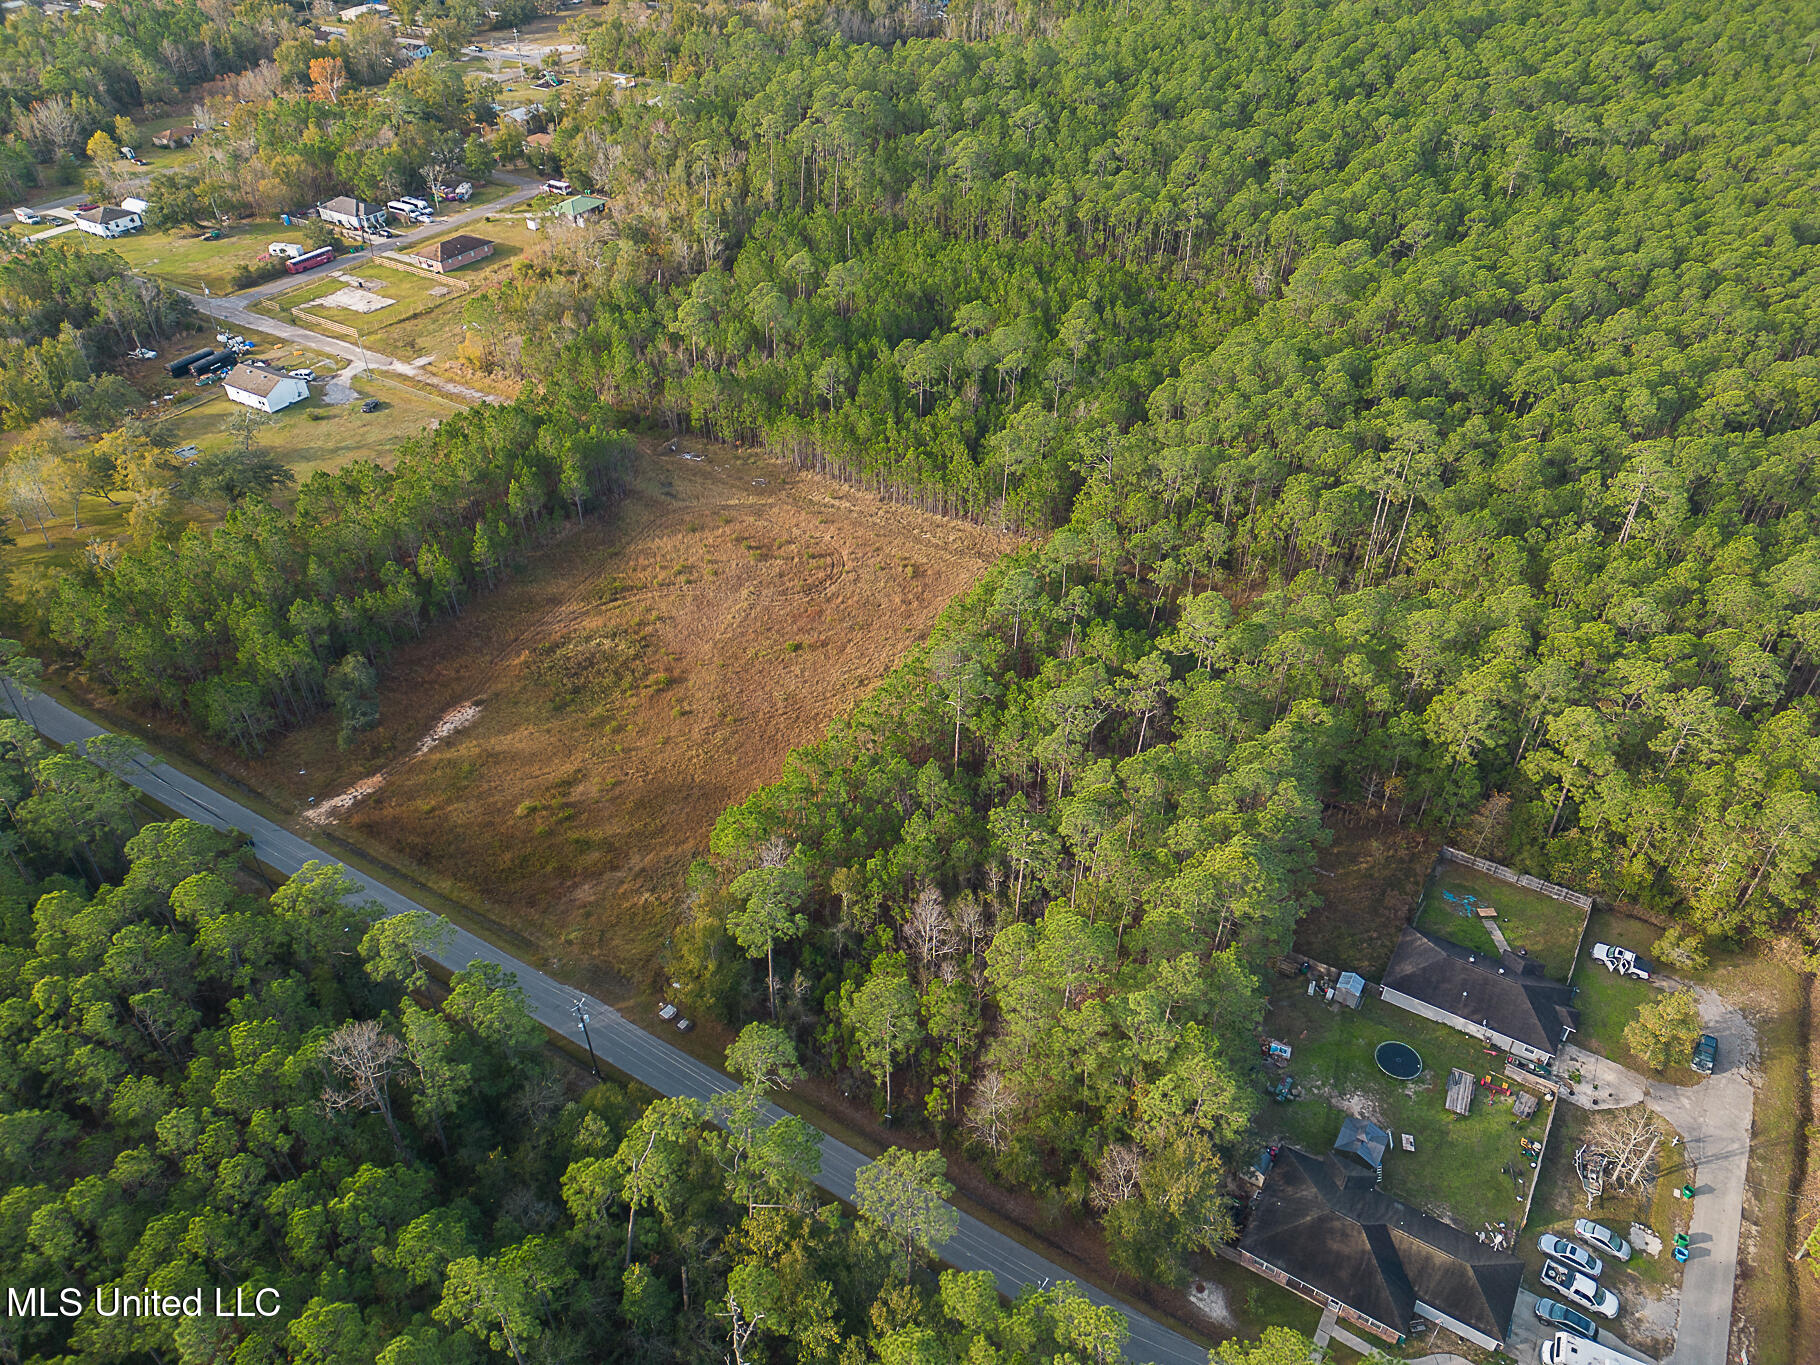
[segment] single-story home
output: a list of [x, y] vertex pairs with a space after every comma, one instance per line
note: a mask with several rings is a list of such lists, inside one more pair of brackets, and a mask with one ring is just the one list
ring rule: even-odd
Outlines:
[[1580, 1022], [1570, 986], [1547, 979], [1538, 964], [1512, 950], [1494, 954], [1470, 949], [1412, 928], [1405, 929], [1385, 973], [1382, 988], [1383, 1001], [1466, 1033], [1525, 1060], [1549, 1066]]
[[534, 106], [527, 105], [500, 111], [500, 120], [502, 124], [507, 121], [513, 122], [523, 126], [529, 124], [538, 111]]
[[201, 130], [193, 127], [176, 127], [165, 131], [152, 134], [151, 141], [154, 146], [167, 149], [186, 148], [190, 146]]
[[525, 138], [525, 146], [529, 148], [548, 149], [553, 143], [553, 134], [547, 131], [530, 134]]
[[389, 4], [380, 2], [359, 4], [339, 11], [338, 16], [343, 23], [352, 23], [364, 16], [371, 14], [383, 17], [390, 14]]
[[143, 216], [149, 209], [149, 202], [142, 198], [134, 196], [126, 196], [121, 201], [121, 207], [129, 211]]
[[552, 210], [554, 214], [572, 221], [577, 221], [602, 212], [606, 206], [606, 201], [600, 197], [588, 195], [574, 195], [556, 204]]
[[274, 413], [309, 396], [308, 386], [304, 381], [279, 371], [261, 366], [235, 366], [222, 383], [230, 400], [264, 412]]
[[1387, 1342], [1402, 1343], [1421, 1317], [1489, 1350], [1503, 1347], [1510, 1333], [1524, 1266], [1519, 1259], [1383, 1193], [1367, 1163], [1333, 1152], [1318, 1158], [1287, 1145], [1280, 1150], [1253, 1205], [1235, 1254], [1240, 1263]]
[[95, 209], [80, 211], [74, 215], [78, 229], [89, 234], [107, 238], [114, 238], [139, 229], [144, 225], [141, 213], [123, 207], [111, 206], [101, 206]]
[[395, 40], [402, 56], [410, 61], [418, 61], [427, 59], [432, 53], [431, 46], [416, 39], [400, 37]]
[[429, 244], [401, 253], [407, 261], [423, 269], [438, 273], [445, 273], [492, 255], [496, 246], [491, 240], [468, 234], [459, 234], [442, 241]]
[[352, 231], [373, 231], [385, 225], [387, 214], [383, 206], [366, 202], [349, 196], [338, 196], [321, 205], [318, 210], [320, 218], [324, 221]]

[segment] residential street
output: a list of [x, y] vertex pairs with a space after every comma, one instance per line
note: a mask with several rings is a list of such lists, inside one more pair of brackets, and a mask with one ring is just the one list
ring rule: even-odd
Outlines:
[[1756, 1060], [1756, 1036], [1743, 1016], [1708, 989], [1694, 988], [1706, 1026], [1720, 1041], [1717, 1073], [1696, 1086], [1682, 1087], [1650, 1080], [1611, 1061], [1571, 1046], [1563, 1053], [1563, 1069], [1580, 1068], [1582, 1079], [1570, 1099], [1588, 1109], [1614, 1108], [1642, 1102], [1673, 1124], [1684, 1138], [1696, 1188], [1690, 1237], [1691, 1256], [1684, 1268], [1675, 1350], [1662, 1365], [1724, 1365], [1727, 1360], [1755, 1095], [1746, 1071]]
[[[549, 1029], [580, 1046], [584, 1037], [574, 1009], [578, 1002], [586, 1009], [593, 1048], [611, 1066], [664, 1094], [705, 1099], [734, 1088], [731, 1079], [634, 1024], [603, 1002], [583, 995], [464, 930], [455, 928], [449, 947], [438, 959], [447, 968], [459, 971], [475, 960], [491, 961], [515, 972], [532, 1014]], [[196, 779], [154, 759], [146, 759], [122, 776], [155, 800], [187, 818], [246, 833], [259, 860], [289, 875], [311, 860], [340, 865], [356, 886], [388, 915], [423, 908], [409, 898], [340, 864], [339, 860]], [[992, 1270], [1003, 1292], [1013, 1296], [1027, 1285], [1045, 1286], [1074, 1277], [1004, 1234], [963, 1211], [956, 1234], [941, 1251], [943, 1260], [961, 1270]], [[1119, 1307], [1131, 1324], [1126, 1359], [1158, 1365], [1206, 1365], [1207, 1349], [1086, 1284], [1083, 1291], [1095, 1303]], [[45, 696], [32, 695], [25, 718], [51, 741], [68, 745], [105, 733], [103, 728]], [[845, 1201], [854, 1199], [856, 1173], [869, 1160], [856, 1149], [824, 1136], [818, 1185]], [[770, 1119], [783, 1117], [783, 1111], [771, 1107]]]

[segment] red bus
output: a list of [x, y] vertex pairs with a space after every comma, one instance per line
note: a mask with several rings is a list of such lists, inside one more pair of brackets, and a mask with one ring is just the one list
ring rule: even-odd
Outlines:
[[289, 273], [302, 273], [332, 262], [337, 254], [332, 247], [323, 247], [306, 253], [287, 262], [284, 269]]

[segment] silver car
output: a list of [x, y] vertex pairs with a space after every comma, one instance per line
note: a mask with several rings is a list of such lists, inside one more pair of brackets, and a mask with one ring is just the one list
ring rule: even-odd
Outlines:
[[1575, 1220], [1574, 1231], [1576, 1236], [1591, 1246], [1621, 1262], [1631, 1259], [1632, 1248], [1626, 1240], [1601, 1224], [1583, 1218]]
[[1620, 1309], [1619, 1300], [1611, 1291], [1602, 1287], [1592, 1277], [1551, 1260], [1543, 1265], [1540, 1278], [1544, 1286], [1557, 1292], [1570, 1301], [1605, 1318], [1614, 1318]]
[[1575, 1243], [1555, 1235], [1544, 1233], [1538, 1239], [1537, 1245], [1544, 1255], [1595, 1278], [1602, 1274], [1603, 1264], [1600, 1258]]

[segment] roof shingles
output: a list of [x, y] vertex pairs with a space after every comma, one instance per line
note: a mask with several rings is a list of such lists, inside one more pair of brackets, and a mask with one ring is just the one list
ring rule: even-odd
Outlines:
[[1474, 1024], [1488, 1027], [1551, 1055], [1558, 1051], [1568, 1031], [1578, 1030], [1579, 1014], [1571, 1005], [1572, 988], [1546, 978], [1537, 963], [1509, 952], [1496, 957], [1476, 952], [1412, 928], [1405, 929], [1383, 978], [1383, 986]]
[[1407, 1206], [1376, 1189], [1369, 1174], [1349, 1169], [1334, 1156], [1321, 1159], [1285, 1146], [1255, 1203], [1239, 1249], [1380, 1323], [1407, 1336], [1419, 1301], [1501, 1342], [1508, 1336], [1522, 1273], [1522, 1262], [1435, 1218]]

